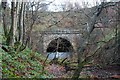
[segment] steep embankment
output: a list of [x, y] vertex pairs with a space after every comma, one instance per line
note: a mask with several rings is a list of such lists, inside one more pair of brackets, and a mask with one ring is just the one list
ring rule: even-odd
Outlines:
[[116, 42], [116, 38], [113, 38], [111, 39], [107, 42], [106, 43], [102, 48], [100, 48], [94, 56], [94, 63], [102, 65], [102, 66], [114, 64], [120, 64], [120, 44], [119, 44], [117, 40]]
[[[92, 65], [87, 66], [84, 68], [83, 69], [81, 73], [80, 72], [81, 76], [79, 77], [84, 78], [91, 78], [106, 79], [110, 79], [110, 80], [114, 78], [118, 78], [120, 79], [120, 37], [118, 37], [119, 39], [116, 40], [115, 36], [114, 38], [112, 38], [108, 41], [99, 49], [97, 51], [95, 55], [93, 56], [92, 57], [93, 62], [94, 66]], [[100, 66], [97, 66], [98, 65]]]
[[36, 52], [32, 52], [30, 49], [26, 48], [24, 51], [17, 53], [13, 50], [10, 51], [12, 52], [4, 52], [4, 51], [0, 49], [1, 50], [0, 53], [2, 53], [2, 77], [5, 78], [49, 78], [47, 77], [51, 78], [53, 76], [46, 71], [42, 69], [46, 66], [44, 65], [43, 64], [43, 63], [45, 59], [43, 56]]

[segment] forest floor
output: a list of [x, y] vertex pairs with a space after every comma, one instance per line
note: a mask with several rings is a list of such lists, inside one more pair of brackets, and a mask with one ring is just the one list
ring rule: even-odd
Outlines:
[[[88, 66], [84, 68], [83, 67], [83, 71], [80, 73], [82, 77], [83, 74], [84, 75], [88, 77], [93, 78], [120, 78], [120, 65], [109, 65], [105, 67], [100, 67], [102, 68], [93, 66]], [[89, 76], [87, 76], [87, 75], [88, 75]]]
[[[110, 66], [103, 67], [101, 68], [93, 66], [86, 66], [83, 68], [81, 73], [80, 74], [80, 78], [99, 78], [97, 79], [102, 78], [104, 79], [105, 77], [105, 79], [108, 78], [119, 78], [120, 80], [120, 65], [108, 65]], [[54, 64], [53, 64], [46, 66], [45, 70], [46, 69], [50, 74], [52, 74], [57, 78], [71, 78], [74, 72], [74, 70], [68, 71], [66, 72], [65, 68], [62, 66]]]

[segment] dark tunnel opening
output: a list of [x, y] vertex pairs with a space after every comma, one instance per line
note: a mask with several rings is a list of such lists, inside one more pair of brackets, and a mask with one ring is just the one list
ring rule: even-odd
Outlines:
[[58, 38], [50, 42], [47, 49], [47, 52], [69, 52], [73, 51], [73, 48], [71, 44], [68, 40], [65, 39], [60, 37], [61, 38]]

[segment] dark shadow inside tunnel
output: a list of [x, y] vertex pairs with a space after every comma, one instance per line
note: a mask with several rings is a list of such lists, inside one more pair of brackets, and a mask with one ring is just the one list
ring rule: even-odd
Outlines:
[[52, 40], [49, 44], [47, 48], [47, 52], [72, 52], [73, 50], [73, 48], [70, 42], [67, 40], [63, 38], [59, 37], [59, 38]]

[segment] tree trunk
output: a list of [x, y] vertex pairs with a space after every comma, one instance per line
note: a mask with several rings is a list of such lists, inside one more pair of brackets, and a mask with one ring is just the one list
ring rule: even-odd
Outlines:
[[26, 33], [24, 32], [26, 32], [25, 27], [25, 13], [26, 15], [25, 9], [25, 5], [27, 4], [24, 3], [23, 16], [23, 33], [22, 44], [26, 43], [25, 42], [25, 37]]
[[3, 28], [5, 37], [7, 37], [7, 29], [6, 16], [6, 11], [7, 5], [6, 7], [7, 1], [6, 2], [2, 1], [2, 10], [3, 22]]
[[11, 5], [11, 26], [9, 34], [7, 39], [7, 43], [9, 46], [13, 46], [14, 45], [15, 37], [15, 18], [16, 20], [15, 11], [15, 2], [16, 1], [12, 0]]
[[15, 36], [15, 40], [18, 41], [18, 34], [17, 30], [18, 26], [18, 20], [19, 16], [17, 15], [19, 15], [19, 11], [20, 3], [18, 2], [16, 2], [16, 7], [15, 18], [16, 16], [15, 23], [15, 28], [14, 32]]
[[97, 11], [96, 12], [91, 19], [92, 20], [90, 24], [86, 27], [88, 27], [88, 30], [85, 41], [81, 44], [81, 46], [78, 51], [77, 53], [78, 59], [78, 68], [75, 72], [72, 77], [72, 80], [77, 80], [79, 77], [81, 70], [82, 72], [83, 63], [81, 57], [82, 53], [83, 54], [85, 48], [86, 48], [88, 40], [89, 42], [90, 35], [94, 29], [94, 26], [97, 18], [101, 12], [103, 8], [104, 2], [99, 6], [97, 7]]
[[19, 35], [18, 42], [19, 40], [22, 44], [23, 36], [23, 9], [24, 3], [22, 1], [20, 10], [19, 15], [19, 19], [18, 26], [19, 24], [18, 29], [19, 29], [18, 32], [19, 30]]
[[4, 34], [6, 38], [7, 36], [7, 30], [6, 17], [6, 11], [7, 10], [3, 9], [3, 24]]

